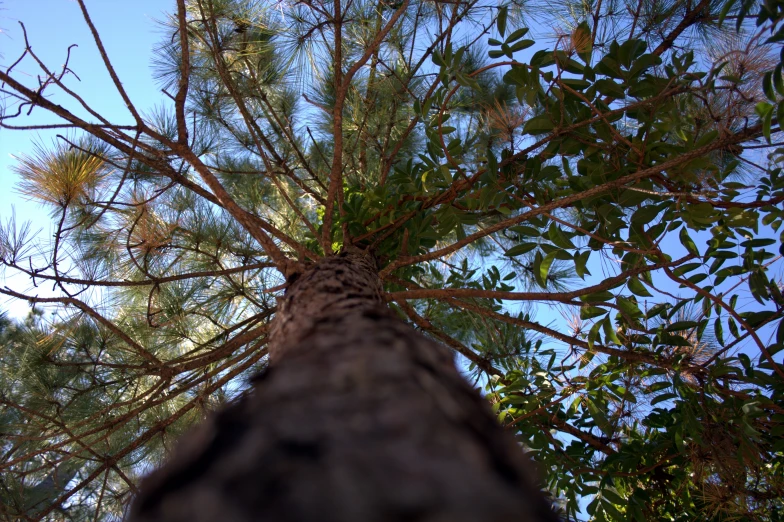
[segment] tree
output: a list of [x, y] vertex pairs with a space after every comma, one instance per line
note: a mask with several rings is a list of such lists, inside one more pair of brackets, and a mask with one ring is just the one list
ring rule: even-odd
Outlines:
[[[465, 498], [476, 492], [488, 520], [520, 509], [514, 490], [535, 498], [516, 451], [493, 426], [434, 341], [449, 347], [538, 467], [565, 517], [577, 518], [582, 500], [594, 520], [707, 519], [779, 520], [783, 509], [782, 456], [784, 311], [779, 279], [783, 190], [779, 122], [784, 106], [782, 3], [685, 1], [571, 2], [274, 2], [239, 0], [179, 0], [155, 65], [168, 102], [145, 114], [127, 96], [82, 0], [78, 3], [131, 120], [109, 122], [78, 95], [68, 63], [55, 71], [37, 58], [32, 46], [0, 73], [5, 104], [0, 123], [6, 129], [65, 129], [56, 142], [19, 161], [20, 189], [53, 210], [54, 240], [42, 243], [11, 221], [0, 233], [3, 266], [53, 290], [54, 295], [4, 288], [3, 293], [55, 311], [19, 325], [4, 322], [3, 376], [0, 386], [4, 514], [13, 519], [121, 517], [142, 473], [155, 465], [186, 428], [226, 402], [233, 405], [216, 415], [139, 497], [141, 517], [196, 488], [268, 484], [279, 498], [314, 498], [319, 484], [340, 488], [323, 477], [273, 490], [290, 468], [306, 476], [336, 454], [350, 462], [352, 488], [370, 488], [356, 505], [334, 502], [356, 518], [397, 505], [390, 519], [415, 516], [471, 517]], [[447, 467], [438, 452], [360, 450], [336, 435], [371, 433], [373, 426], [399, 426], [401, 438], [444, 432], [478, 473]], [[359, 483], [355, 472], [366, 469], [368, 484], [405, 484], [406, 469], [422, 469], [444, 480], [430, 497]], [[243, 455], [272, 473], [252, 484]], [[262, 434], [258, 447], [248, 448], [230, 434]], [[54, 118], [47, 124], [24, 120], [33, 109]], [[24, 67], [40, 68], [36, 85]], [[390, 381], [406, 393], [388, 395]], [[390, 469], [398, 457], [410, 467]]]

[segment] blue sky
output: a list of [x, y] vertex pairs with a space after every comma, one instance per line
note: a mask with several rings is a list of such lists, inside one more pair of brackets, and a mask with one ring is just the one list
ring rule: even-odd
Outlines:
[[[70, 75], [66, 83], [111, 122], [132, 122], [103, 65], [89, 29], [75, 0], [0, 0], [0, 66], [6, 67], [16, 61], [24, 49], [24, 37], [19, 21], [24, 22], [31, 48], [50, 69], [59, 69], [66, 60], [68, 46], [77, 45], [71, 52], [70, 67], [80, 79]], [[168, 1], [154, 0], [137, 0], [130, 2], [110, 0], [85, 0], [90, 15], [101, 36], [113, 65], [130, 97], [139, 110], [146, 111], [161, 101], [163, 96], [153, 77], [151, 65], [154, 50], [163, 37], [161, 27], [156, 21], [164, 18], [164, 13], [172, 7]], [[47, 234], [51, 226], [46, 210], [35, 203], [23, 199], [14, 189], [17, 177], [11, 170], [15, 156], [31, 153], [34, 140], [50, 143], [58, 132], [37, 132], [0, 129], [0, 221], [5, 223], [15, 208], [17, 222], [32, 220], [34, 230], [42, 229], [42, 234]], [[32, 60], [27, 59], [15, 67], [16, 75], [29, 86], [36, 86], [40, 70]], [[27, 304], [0, 299], [0, 310], [8, 310], [13, 316], [24, 316], [27, 310]], [[40, 109], [32, 113], [36, 123], [56, 123]], [[72, 110], [78, 111], [73, 102], [55, 94], [52, 99]], [[0, 111], [7, 102], [3, 100], [0, 104]], [[15, 286], [18, 281], [4, 281]]]
[[[77, 2], [73, 0], [7, 0], [0, 4], [0, 65], [7, 66], [16, 60], [24, 48], [24, 37], [18, 21], [24, 22], [32, 49], [53, 70], [64, 64], [69, 44], [79, 45], [71, 51], [70, 68], [80, 77], [70, 76], [68, 83], [76, 91], [93, 107], [112, 121], [130, 120], [122, 102], [100, 62], [100, 58]], [[152, 107], [162, 96], [153, 78], [150, 66], [153, 50], [162, 37], [162, 32], [155, 20], [160, 20], [170, 3], [157, 0], [136, 0], [132, 2], [121, 2], [110, 0], [87, 0], [87, 7], [121, 80], [135, 104], [142, 110]], [[0, 215], [4, 220], [10, 213], [11, 204], [16, 206], [18, 217], [28, 219], [42, 213], [39, 207], [21, 199], [13, 189], [16, 177], [9, 168], [14, 162], [13, 156], [30, 152], [33, 140], [40, 139], [50, 143], [56, 133], [0, 130]], [[31, 60], [26, 60], [15, 68], [19, 78], [28, 77], [27, 85], [35, 87], [40, 71]], [[41, 117], [38, 122], [55, 122], [38, 110]], [[60, 97], [55, 98], [71, 109], [73, 104]], [[41, 220], [42, 227], [49, 220]]]

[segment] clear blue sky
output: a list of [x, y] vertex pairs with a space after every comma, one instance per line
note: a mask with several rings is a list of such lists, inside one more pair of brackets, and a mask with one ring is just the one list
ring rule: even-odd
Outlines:
[[[89, 30], [83, 19], [79, 5], [75, 0], [0, 0], [0, 66], [5, 68], [18, 59], [24, 47], [24, 38], [19, 21], [24, 22], [31, 47], [50, 68], [56, 70], [64, 63], [69, 45], [79, 45], [71, 51], [70, 67], [81, 80], [71, 75], [66, 83], [111, 122], [132, 122], [103, 65]], [[163, 37], [163, 32], [156, 20], [162, 20], [173, 7], [173, 2], [158, 0], [136, 0], [129, 2], [113, 0], [86, 0], [87, 7], [119, 76], [130, 97], [139, 110], [145, 112], [161, 101], [163, 96], [153, 77], [150, 65], [154, 50]], [[15, 190], [16, 176], [9, 168], [16, 162], [12, 157], [31, 152], [33, 141], [37, 139], [49, 143], [58, 132], [31, 132], [0, 129], [0, 221], [6, 222], [15, 207], [17, 221], [31, 220], [36, 228], [47, 234], [51, 225], [45, 210], [36, 204], [24, 200]], [[36, 86], [40, 71], [31, 60], [25, 60], [15, 68], [16, 76], [30, 86]], [[33, 114], [37, 123], [56, 123], [38, 108]], [[75, 105], [61, 96], [54, 96], [56, 102], [76, 111]], [[13, 304], [8, 311], [15, 315], [24, 315], [26, 307]], [[9, 308], [10, 303], [0, 298], [0, 310]], [[0, 99], [0, 110], [8, 102]]]

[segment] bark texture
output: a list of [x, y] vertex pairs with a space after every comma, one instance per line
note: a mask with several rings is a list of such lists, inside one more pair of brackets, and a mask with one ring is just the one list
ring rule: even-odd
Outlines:
[[447, 349], [421, 335], [393, 315], [384, 304], [374, 260], [359, 253], [343, 253], [309, 269], [290, 286], [273, 323], [270, 344], [272, 364], [244, 399], [218, 413], [183, 441], [171, 461], [145, 481], [131, 511], [130, 521], [215, 521], [434, 522], [557, 521], [548, 504], [532, 483], [531, 466], [512, 437], [496, 423], [484, 399], [461, 378]]

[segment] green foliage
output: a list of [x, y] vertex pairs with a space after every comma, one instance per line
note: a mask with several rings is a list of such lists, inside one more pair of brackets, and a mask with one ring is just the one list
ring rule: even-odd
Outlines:
[[389, 301], [402, 318], [455, 350], [467, 374], [485, 391], [497, 415], [541, 466], [547, 488], [566, 517], [596, 520], [780, 520], [784, 513], [784, 301], [780, 276], [784, 251], [784, 160], [780, 124], [784, 108], [784, 2], [549, 2], [509, 3], [358, 2], [290, 4], [238, 0], [191, 0], [168, 20], [155, 69], [170, 99], [129, 126], [90, 123], [40, 95], [67, 88], [58, 73], [47, 72], [43, 83], [28, 89], [12, 67], [0, 69], [0, 79], [17, 102], [0, 115], [0, 124], [11, 127], [32, 105], [80, 133], [19, 162], [23, 191], [55, 209], [54, 241], [38, 241], [11, 220], [0, 229], [0, 257], [5, 268], [53, 291], [0, 291], [47, 309], [22, 323], [0, 322], [0, 430], [4, 434], [1, 497], [8, 518], [118, 518], [138, 478], [188, 425], [245, 389], [248, 376], [266, 364], [266, 331], [290, 261], [312, 262], [347, 243], [369, 248], [376, 255]]

